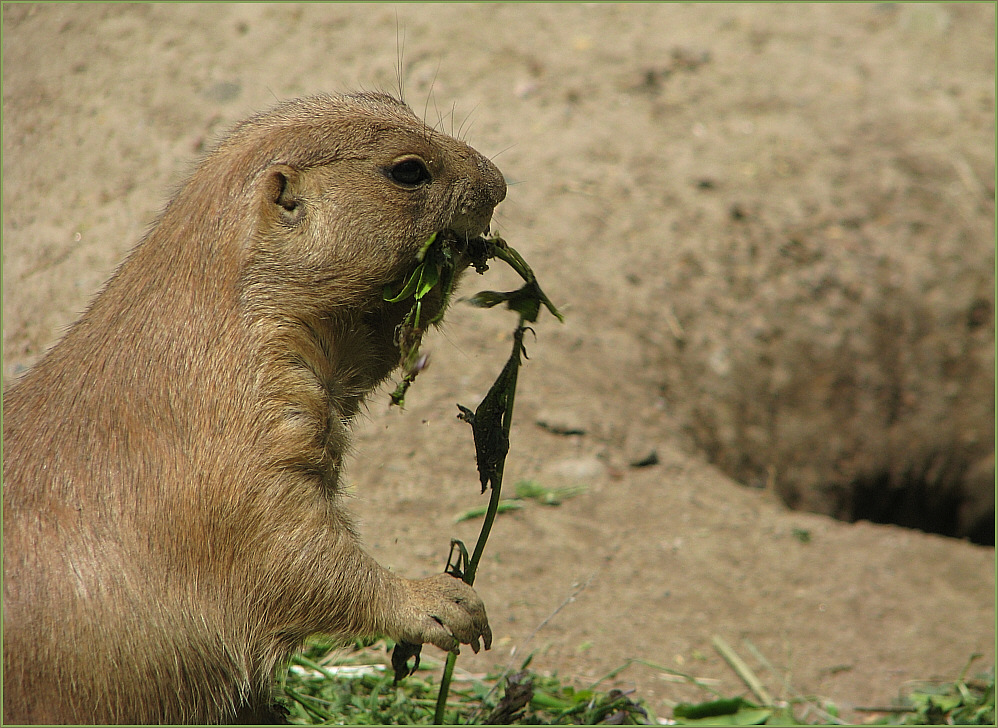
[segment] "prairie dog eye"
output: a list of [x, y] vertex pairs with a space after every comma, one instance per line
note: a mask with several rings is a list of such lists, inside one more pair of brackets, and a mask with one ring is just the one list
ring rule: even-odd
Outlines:
[[423, 161], [416, 156], [401, 158], [388, 167], [386, 171], [387, 176], [394, 182], [404, 187], [414, 188], [433, 180]]

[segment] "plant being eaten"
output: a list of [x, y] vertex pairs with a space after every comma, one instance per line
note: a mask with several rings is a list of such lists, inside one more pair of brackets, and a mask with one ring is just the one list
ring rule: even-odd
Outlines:
[[[520, 254], [499, 236], [478, 237], [465, 241], [447, 233], [434, 233], [423, 245], [416, 257], [417, 265], [407, 278], [385, 287], [384, 300], [390, 303], [401, 303], [412, 297], [413, 304], [396, 330], [396, 342], [400, 352], [400, 367], [404, 375], [390, 396], [392, 405], [404, 407], [405, 395], [418, 374], [426, 367], [428, 355], [419, 352], [423, 333], [443, 317], [452, 294], [457, 272], [470, 263], [480, 275], [489, 269], [488, 260], [497, 259], [504, 261], [524, 279], [524, 286], [513, 292], [482, 291], [468, 301], [478, 307], [492, 307], [502, 303], [519, 313], [524, 321], [535, 322], [541, 303], [561, 321], [562, 316], [539, 287], [532, 270]], [[435, 288], [439, 289], [441, 299], [435, 313], [424, 316], [423, 303]]]
[[[509, 438], [518, 372], [525, 354], [523, 338], [529, 324], [536, 321], [542, 306], [562, 322], [563, 317], [541, 289], [531, 268], [519, 253], [498, 236], [478, 237], [464, 243], [442, 234], [435, 234], [423, 245], [417, 257], [417, 266], [404, 280], [386, 288], [383, 298], [390, 303], [401, 303], [412, 297], [413, 303], [395, 332], [404, 376], [391, 396], [392, 404], [403, 406], [406, 392], [426, 363], [426, 356], [419, 352], [423, 331], [442, 317], [451, 296], [457, 270], [470, 262], [480, 274], [488, 269], [488, 261], [498, 259], [508, 264], [525, 281], [519, 289], [505, 292], [483, 291], [468, 299], [473, 305], [489, 308], [502, 304], [518, 314], [511, 353], [488, 393], [474, 411], [459, 404], [459, 418], [471, 425], [482, 493], [492, 489], [480, 534], [472, 556], [460, 540], [453, 540], [445, 572], [472, 585], [499, 506], [504, 466], [509, 447]], [[402, 641], [396, 644], [391, 655], [396, 682], [411, 674], [418, 667], [421, 645]], [[457, 654], [453, 652], [448, 655], [441, 680], [434, 717], [434, 724], [443, 724], [451, 678]], [[439, 285], [439, 308], [424, 321], [423, 304]]]

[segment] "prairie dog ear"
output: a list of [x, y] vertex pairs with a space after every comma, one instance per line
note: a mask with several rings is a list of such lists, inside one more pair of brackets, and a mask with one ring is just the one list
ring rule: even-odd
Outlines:
[[304, 201], [299, 193], [299, 189], [301, 181], [301, 173], [294, 168], [283, 164], [279, 164], [271, 167], [264, 172], [263, 189], [265, 203], [272, 206], [283, 223], [290, 225], [298, 224], [305, 215], [305, 208]]

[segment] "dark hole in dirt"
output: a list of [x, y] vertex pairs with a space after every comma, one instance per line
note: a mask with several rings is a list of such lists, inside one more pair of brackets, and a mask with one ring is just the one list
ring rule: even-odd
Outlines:
[[850, 521], [866, 520], [877, 523], [897, 525], [951, 537], [961, 536], [979, 545], [995, 546], [994, 510], [990, 510], [990, 515], [980, 518], [961, 534], [960, 515], [963, 498], [958, 489], [940, 489], [938, 485], [914, 476], [905, 476], [899, 483], [886, 473], [854, 481], [852, 493], [853, 499]]

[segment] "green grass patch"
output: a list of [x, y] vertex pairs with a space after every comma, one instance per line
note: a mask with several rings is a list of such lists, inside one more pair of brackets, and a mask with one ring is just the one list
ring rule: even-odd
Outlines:
[[[280, 684], [289, 723], [300, 725], [433, 725], [438, 685], [434, 674], [442, 664], [426, 656], [414, 674], [396, 683], [388, 654], [394, 646], [390, 641], [379, 641], [369, 645], [359, 642], [348, 648], [334, 649], [329, 642], [314, 640], [292, 660]], [[564, 683], [555, 676], [543, 676], [528, 670], [529, 659], [518, 672], [508, 675], [490, 674], [481, 679], [456, 670], [451, 683], [443, 723], [486, 725], [514, 723], [537, 725], [589, 725], [609, 721], [623, 725], [646, 724], [650, 719], [647, 708], [618, 690], [601, 691], [593, 687], [581, 689]]]
[[887, 713], [873, 722], [882, 725], [996, 725], [995, 694], [995, 671], [993, 666], [987, 671], [968, 677], [971, 665], [981, 656], [975, 654], [970, 659], [959, 677], [954, 681], [917, 682], [908, 687], [896, 706], [880, 709], [865, 709], [875, 712]]
[[[698, 725], [846, 725], [833, 701], [801, 694], [775, 699], [741, 657], [725, 641], [715, 638], [715, 648], [743, 682], [751, 695], [721, 695], [711, 686], [717, 682], [693, 676], [640, 660], [631, 660], [586, 688], [568, 684], [555, 675], [541, 675], [529, 669], [530, 658], [512, 674], [491, 673], [483, 677], [455, 670], [444, 715], [445, 724], [489, 725], [506, 724], [536, 725], [653, 724]], [[439, 686], [436, 674], [443, 663], [427, 655], [413, 675], [396, 683], [390, 663], [391, 641], [359, 641], [348, 647], [335, 648], [328, 642], [316, 638], [291, 662], [279, 683], [289, 723], [301, 725], [432, 725]], [[954, 681], [909, 683], [895, 705], [855, 709], [864, 725], [995, 725], [995, 668], [969, 677], [969, 669], [976, 655]], [[676, 703], [668, 717], [657, 718], [639, 696], [599, 687], [632, 665], [640, 665], [698, 687], [706, 693], [704, 701]], [[746, 649], [758, 659], [755, 648], [746, 642]]]

